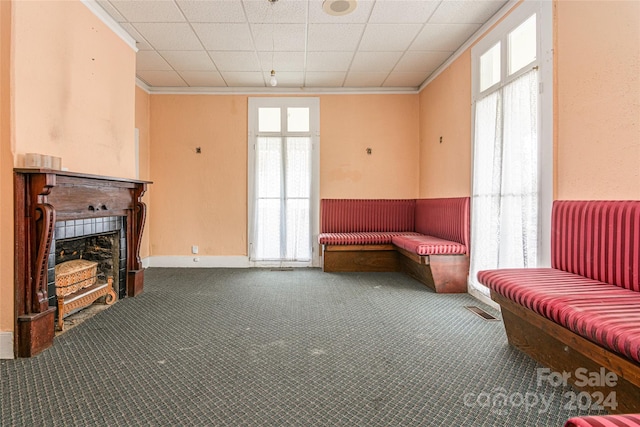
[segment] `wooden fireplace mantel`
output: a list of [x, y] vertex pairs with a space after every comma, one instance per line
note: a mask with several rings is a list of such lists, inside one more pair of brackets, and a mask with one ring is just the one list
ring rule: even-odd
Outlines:
[[14, 170], [15, 238], [15, 307], [16, 327], [15, 352], [18, 357], [30, 357], [53, 345], [55, 308], [49, 306], [47, 291], [47, 274], [48, 256], [53, 240], [56, 221], [117, 216], [126, 216], [127, 264], [126, 288], [128, 296], [133, 297], [142, 292], [144, 276], [139, 254], [142, 232], [146, 216], [146, 207], [141, 199], [151, 182], [46, 169], [18, 168]]

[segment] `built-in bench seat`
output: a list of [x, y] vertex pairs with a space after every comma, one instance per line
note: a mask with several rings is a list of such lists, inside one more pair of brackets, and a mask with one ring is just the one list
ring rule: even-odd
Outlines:
[[463, 198], [385, 200], [327, 199], [321, 200], [321, 233], [317, 241], [322, 245], [323, 261], [323, 270], [328, 272], [361, 271], [403, 271], [439, 292], [466, 292], [469, 263], [468, 251], [469, 237], [469, 197]]
[[640, 201], [555, 201], [552, 214], [552, 267], [548, 268], [487, 270], [478, 273], [478, 280], [491, 289], [492, 298], [501, 305], [506, 330], [510, 342], [542, 363], [558, 371], [571, 373], [580, 367], [596, 373], [602, 366], [618, 375], [617, 387], [607, 390], [588, 386], [583, 388], [590, 392], [599, 391], [606, 394], [616, 390], [617, 408], [607, 408], [617, 412], [636, 412], [640, 410]]

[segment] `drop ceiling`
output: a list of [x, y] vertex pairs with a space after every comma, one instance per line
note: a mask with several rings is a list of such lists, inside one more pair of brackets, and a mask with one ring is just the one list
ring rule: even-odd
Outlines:
[[144, 1], [98, 0], [98, 4], [133, 37], [139, 50], [136, 59], [137, 77], [152, 90], [163, 88], [206, 88], [210, 90], [255, 90], [269, 88], [270, 70], [275, 70], [279, 88], [296, 88], [326, 90], [416, 89], [484, 24], [509, 1], [503, 0], [432, 1], [426, 0], [358, 0], [356, 10], [345, 16], [332, 16], [323, 11], [321, 0], [279, 0], [273, 3], [266, 0], [148, 0]]

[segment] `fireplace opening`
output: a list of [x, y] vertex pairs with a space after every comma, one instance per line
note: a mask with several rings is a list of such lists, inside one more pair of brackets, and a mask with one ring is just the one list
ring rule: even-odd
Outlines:
[[[48, 288], [49, 306], [58, 306], [58, 312], [63, 311], [64, 317], [82, 310], [88, 306], [81, 306], [76, 308], [74, 304], [69, 304], [70, 310], [60, 307], [60, 299], [56, 294], [56, 267], [68, 261], [77, 260], [96, 262], [95, 283], [107, 283], [110, 277], [115, 299], [120, 299], [126, 297], [126, 217], [107, 217], [78, 220], [60, 221], [56, 223], [53, 240], [49, 256], [48, 269]], [[112, 296], [99, 296], [98, 302], [112, 301]]]

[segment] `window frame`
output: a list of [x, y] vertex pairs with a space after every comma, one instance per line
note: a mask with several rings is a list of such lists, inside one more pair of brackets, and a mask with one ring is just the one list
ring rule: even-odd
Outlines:
[[[471, 49], [471, 142], [472, 157], [471, 186], [473, 182], [476, 102], [484, 97], [523, 75], [534, 67], [538, 67], [539, 88], [538, 109], [538, 147], [538, 190], [539, 194], [538, 211], [538, 267], [551, 266], [551, 211], [554, 195], [553, 177], [554, 173], [553, 89], [553, 2], [524, 0], [479, 40]], [[536, 59], [512, 74], [508, 76], [508, 35], [534, 14], [536, 14], [537, 44]], [[501, 60], [500, 81], [480, 92], [480, 57], [498, 42], [501, 43]], [[484, 300], [483, 295], [474, 294]]]

